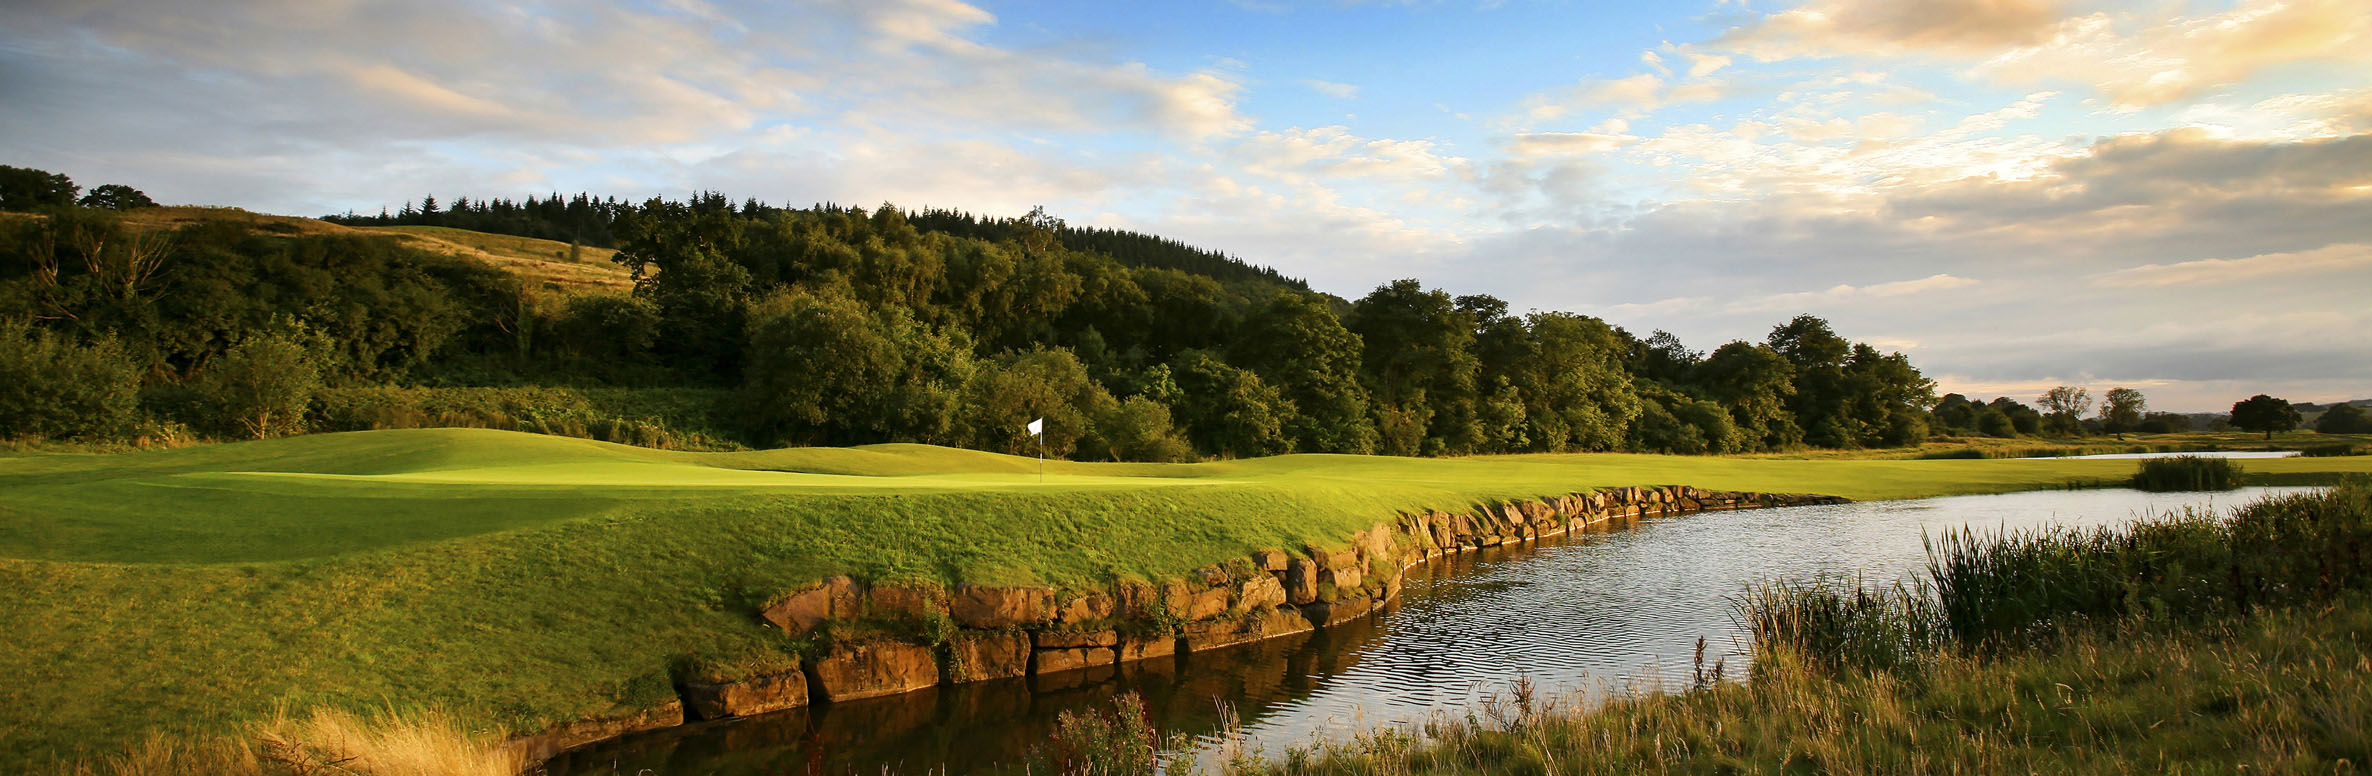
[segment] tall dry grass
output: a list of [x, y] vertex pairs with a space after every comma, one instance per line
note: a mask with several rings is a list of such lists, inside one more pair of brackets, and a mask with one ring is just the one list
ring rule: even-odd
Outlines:
[[199, 741], [156, 733], [117, 752], [75, 762], [57, 762], [31, 772], [46, 776], [518, 776], [529, 764], [498, 735], [471, 731], [449, 714], [433, 711], [404, 714], [391, 709], [366, 716], [333, 709], [315, 709], [299, 717], [285, 711], [251, 726], [244, 736]]

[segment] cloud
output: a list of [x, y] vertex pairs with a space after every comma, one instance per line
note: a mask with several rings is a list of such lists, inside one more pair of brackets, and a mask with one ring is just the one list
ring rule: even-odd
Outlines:
[[1968, 287], [1978, 284], [1977, 280], [1940, 273], [1923, 278], [1861, 286], [1841, 284], [1819, 291], [1780, 294], [1737, 302], [1729, 306], [1729, 311], [1739, 313], [1807, 311], [1849, 302], [1886, 299]]
[[1520, 157], [1597, 154], [1616, 150], [1635, 144], [1641, 139], [1637, 136], [1627, 134], [1592, 132], [1543, 132], [1514, 135], [1511, 142], [1511, 152]]
[[1312, 90], [1333, 98], [1347, 100], [1356, 98], [1360, 91], [1360, 87], [1356, 85], [1315, 79], [1305, 79], [1301, 83]]
[[1930, 51], [1993, 52], [2003, 47], [2033, 43], [2049, 36], [2064, 13], [2063, 3], [2056, 0], [1815, 0], [1801, 6], [1760, 19], [1756, 23], [1731, 30], [1713, 45], [1743, 51], [1765, 60], [1804, 56], [1831, 56], [1840, 53], [1887, 56]]
[[2073, 14], [2056, 0], [1817, 0], [1733, 29], [1709, 46], [1746, 53], [1765, 61], [1810, 57], [1946, 59], [1965, 62], [1978, 77], [2009, 83], [2080, 83], [2124, 110], [2188, 101], [2283, 66], [2311, 64], [2342, 72], [2372, 63], [2372, 16], [2359, 0], [2244, 0], [2220, 12], [2186, 16], [2159, 15], [2146, 12]]
[[[2243, 82], [2272, 67], [2316, 62], [2348, 69], [2372, 63], [2372, 16], [2359, 0], [2245, 0], [2229, 10], [2213, 15], [2144, 21], [2099, 14], [2063, 21], [2049, 38], [1996, 54], [1976, 68], [1979, 74], [1997, 79], [2031, 82], [2074, 80], [2088, 83], [2116, 107], [2131, 109], [2183, 101], [2220, 87]], [[2128, 33], [2119, 28], [2139, 26]]]
[[2093, 276], [2093, 281], [2101, 286], [2147, 288], [2183, 285], [2226, 284], [2272, 277], [2285, 277], [2372, 266], [2372, 244], [2336, 244], [2308, 251], [2271, 253], [2238, 259], [2205, 259], [2169, 264], [2148, 264]]

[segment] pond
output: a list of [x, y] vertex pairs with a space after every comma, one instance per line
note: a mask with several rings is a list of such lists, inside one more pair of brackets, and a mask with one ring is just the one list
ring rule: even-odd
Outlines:
[[1118, 692], [1137, 691], [1161, 729], [1193, 732], [1214, 748], [1225, 717], [1233, 716], [1243, 744], [1280, 756], [1286, 747], [1377, 725], [1418, 722], [1436, 713], [1460, 714], [1522, 677], [1553, 698], [1685, 682], [1699, 637], [1706, 639], [1708, 664], [1720, 659], [1737, 677], [1750, 660], [1727, 603], [1750, 583], [1836, 572], [1887, 582], [1924, 569], [1924, 537], [1950, 530], [2120, 523], [2184, 508], [2223, 509], [2302, 488], [2250, 488], [2221, 493], [2151, 493], [2121, 489], [2053, 491], [1705, 513], [1643, 520], [1539, 542], [1463, 554], [1411, 568], [1397, 606], [1382, 614], [1331, 629], [1234, 649], [1070, 675], [966, 685], [668, 730], [588, 747], [550, 763], [551, 774], [705, 774], [976, 773], [1008, 770], [1050, 734], [1057, 713], [1106, 705]]

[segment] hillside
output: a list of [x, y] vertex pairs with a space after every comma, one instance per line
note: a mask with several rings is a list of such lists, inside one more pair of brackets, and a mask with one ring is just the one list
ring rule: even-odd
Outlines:
[[[669, 664], [690, 654], [725, 660], [804, 648], [759, 625], [753, 613], [773, 596], [834, 573], [868, 580], [1090, 586], [1117, 578], [1162, 579], [1264, 547], [1341, 546], [1348, 535], [1403, 509], [1459, 509], [1480, 501], [1640, 483], [1884, 498], [2017, 490], [2121, 477], [2130, 461], [1881, 461], [1753, 460], [1605, 454], [1422, 459], [1303, 455], [1203, 464], [1089, 464], [1031, 459], [916, 445], [685, 454], [510, 432], [450, 429], [334, 434], [121, 455], [41, 455], [0, 458], [0, 629], [11, 636], [0, 671], [44, 681], [0, 683], [0, 761], [95, 750], [157, 730], [203, 736], [269, 713], [279, 704], [451, 709], [472, 725], [527, 730], [567, 717], [666, 696]], [[2297, 481], [2328, 481], [2339, 472], [2372, 472], [2372, 457], [2250, 461], [2249, 470]]]
[[183, 206], [147, 208], [125, 212], [124, 219], [128, 224], [153, 228], [180, 228], [212, 222], [238, 224], [260, 232], [288, 235], [384, 234], [394, 236], [402, 245], [434, 253], [479, 261], [520, 277], [532, 287], [566, 292], [623, 293], [631, 290], [630, 274], [610, 260], [614, 249], [575, 246], [562, 242], [438, 227], [397, 226], [385, 227], [352, 227], [310, 218], [261, 214], [233, 208]]

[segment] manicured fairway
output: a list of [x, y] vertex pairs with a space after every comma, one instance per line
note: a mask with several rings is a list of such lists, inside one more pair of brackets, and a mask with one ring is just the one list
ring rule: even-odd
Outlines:
[[[284, 703], [446, 708], [487, 727], [531, 728], [559, 718], [665, 697], [669, 661], [692, 655], [724, 660], [795, 650], [751, 615], [771, 596], [832, 573], [879, 580], [1099, 585], [1117, 577], [1162, 578], [1261, 548], [1332, 544], [1399, 511], [1645, 483], [1882, 499], [2004, 491], [2121, 480], [2133, 461], [1731, 459], [1630, 455], [1545, 455], [1436, 460], [1314, 455], [1187, 465], [1045, 463], [1022, 458], [914, 445], [724, 453], [677, 453], [510, 432], [449, 429], [333, 434], [158, 452], [0, 457], [0, 673], [0, 763], [93, 751], [156, 729], [183, 735], [215, 735]], [[2300, 483], [2372, 471], [2372, 457], [2245, 461], [2248, 471]]]

